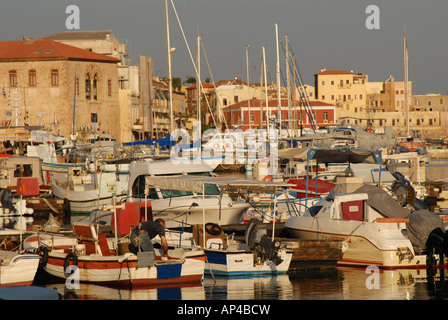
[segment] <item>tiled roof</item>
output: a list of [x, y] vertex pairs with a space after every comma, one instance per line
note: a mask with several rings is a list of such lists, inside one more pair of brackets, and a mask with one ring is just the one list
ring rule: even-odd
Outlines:
[[72, 60], [93, 61], [108, 62], [115, 63], [120, 62], [120, 60], [112, 57], [71, 46], [58, 42], [50, 40], [25, 40], [23, 41], [0, 41], [0, 61], [12, 61], [57, 60]]
[[353, 74], [353, 72], [351, 72], [344, 70], [326, 69], [322, 69], [320, 73], [317, 73], [317, 75], [328, 75], [345, 74]]
[[[310, 106], [313, 107], [334, 107], [335, 105], [324, 102], [317, 100], [312, 100], [314, 101], [309, 101]], [[248, 102], [249, 101], [246, 100], [224, 107], [224, 109], [237, 108], [247, 108], [248, 106]], [[251, 108], [260, 108], [260, 100], [258, 99], [252, 99], [251, 102]], [[267, 105], [271, 108], [273, 108], [277, 107], [277, 100], [269, 100]], [[288, 105], [288, 101], [286, 99], [282, 99], [281, 101], [282, 107], [286, 107]], [[296, 101], [294, 105], [298, 106], [302, 105], [302, 101]], [[262, 103], [262, 107], [266, 107], [266, 103], [264, 100]]]

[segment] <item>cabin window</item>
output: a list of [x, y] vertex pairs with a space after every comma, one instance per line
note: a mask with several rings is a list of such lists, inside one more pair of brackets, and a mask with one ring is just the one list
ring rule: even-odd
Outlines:
[[[17, 164], [15, 169], [14, 172], [14, 177], [18, 177], [16, 178], [23, 177], [32, 177], [33, 173], [31, 164], [25, 164], [21, 165]], [[22, 171], [23, 169], [23, 173]]]

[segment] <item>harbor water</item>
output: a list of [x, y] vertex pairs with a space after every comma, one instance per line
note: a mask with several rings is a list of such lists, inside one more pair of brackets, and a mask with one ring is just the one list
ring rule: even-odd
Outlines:
[[448, 300], [448, 277], [439, 273], [436, 277], [428, 276], [425, 270], [368, 270], [360, 268], [342, 267], [329, 267], [324, 269], [309, 270], [274, 276], [252, 277], [241, 277], [205, 276], [202, 284], [189, 285], [174, 287], [150, 288], [123, 288], [80, 283], [78, 288], [72, 288], [62, 281], [39, 284], [48, 288], [56, 288], [63, 298], [67, 300], [172, 300], [193, 300], [198, 301], [223, 300], [260, 301], [317, 300]]
[[[162, 288], [123, 288], [80, 283], [75, 288], [62, 280], [48, 279], [48, 275], [43, 274], [38, 277], [37, 285], [49, 288], [56, 288], [64, 299], [87, 300], [151, 300], [156, 301], [163, 300], [226, 301], [231, 300], [252, 301], [337, 300], [448, 300], [448, 295], [446, 270], [438, 270], [436, 276], [428, 275], [426, 269], [416, 270], [385, 270], [332, 266], [321, 268], [309, 269], [275, 276], [229, 277], [205, 275], [202, 283], [184, 286], [174, 286]], [[448, 177], [448, 160], [434, 160], [427, 165], [427, 177], [434, 179], [444, 179]]]

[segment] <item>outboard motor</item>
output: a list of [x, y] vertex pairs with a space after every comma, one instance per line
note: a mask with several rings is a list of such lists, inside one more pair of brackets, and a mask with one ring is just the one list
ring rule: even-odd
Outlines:
[[255, 218], [252, 218], [248, 223], [246, 227], [245, 234], [245, 239], [249, 249], [253, 251], [254, 257], [254, 264], [262, 264], [264, 261], [269, 260], [275, 263], [275, 265], [279, 265], [283, 261], [278, 255], [280, 247], [280, 241], [272, 241], [267, 237], [267, 233], [266, 226], [262, 222]]

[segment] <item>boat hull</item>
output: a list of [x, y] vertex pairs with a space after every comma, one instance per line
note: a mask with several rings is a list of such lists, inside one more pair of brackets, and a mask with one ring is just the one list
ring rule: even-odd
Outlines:
[[318, 232], [295, 228], [287, 228], [290, 235], [296, 238], [304, 240], [343, 240], [348, 244], [347, 248], [342, 257], [337, 263], [338, 265], [347, 266], [364, 267], [373, 265], [383, 269], [415, 269], [426, 268], [426, 255], [409, 255], [409, 251], [405, 248], [381, 249], [364, 236], [335, 233]]
[[[163, 199], [151, 200], [152, 211], [154, 219], [161, 218], [165, 220], [167, 228], [179, 228], [186, 225], [203, 224], [205, 217], [205, 222], [210, 222], [222, 225], [235, 224], [242, 222], [243, 213], [251, 206], [247, 203], [242, 202], [238, 203], [228, 202], [223, 199], [223, 203], [219, 206], [219, 196], [206, 196], [204, 201], [201, 196], [192, 196], [190, 197], [185, 197], [169, 199]], [[190, 206], [195, 202], [198, 206]]]
[[[150, 267], [137, 267], [137, 256], [133, 255], [123, 256], [102, 256], [96, 255], [82, 256], [78, 256], [77, 269], [78, 273], [73, 273], [73, 279], [77, 278], [81, 282], [104, 284], [119, 284], [125, 286], [162, 286], [183, 283], [191, 283], [200, 282], [203, 278], [205, 262], [205, 257], [204, 253], [190, 256], [184, 259], [171, 259], [166, 261], [156, 260], [154, 266]], [[51, 252], [50, 251], [45, 269], [47, 273], [59, 278], [68, 279], [64, 272], [64, 262], [67, 256], [67, 253]]]
[[11, 258], [9, 263], [0, 266], [0, 287], [9, 286], [30, 286], [34, 280], [36, 273], [38, 269], [39, 265], [40, 256], [32, 254], [18, 254]]
[[254, 275], [273, 274], [280, 274], [285, 273], [288, 271], [291, 261], [292, 253], [282, 250], [280, 256], [283, 261], [278, 265], [271, 261], [266, 261], [259, 264], [254, 264], [254, 256], [252, 252], [242, 251], [212, 250], [205, 250], [207, 261], [205, 272], [208, 274], [230, 276]]

